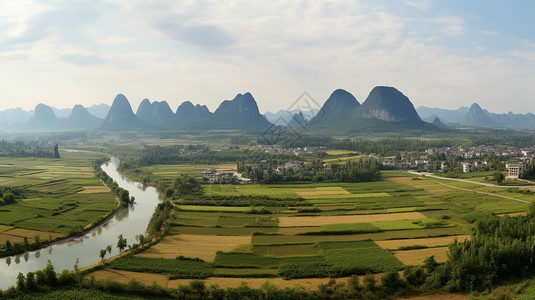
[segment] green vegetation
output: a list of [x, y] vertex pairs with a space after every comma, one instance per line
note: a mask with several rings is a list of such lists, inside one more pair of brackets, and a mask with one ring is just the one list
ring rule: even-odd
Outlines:
[[476, 223], [476, 232], [472, 235], [471, 239], [461, 243], [456, 242], [450, 245], [448, 262], [437, 269], [437, 273], [432, 284], [446, 284], [446, 288], [453, 291], [485, 290], [501, 281], [520, 276], [523, 277], [534, 274], [535, 266], [532, 258], [535, 254], [533, 246], [535, 241], [533, 237], [535, 232], [535, 203], [530, 206], [528, 215], [513, 218], [507, 217], [502, 218], [490, 215], [480, 218]]
[[10, 204], [15, 202], [17, 198], [19, 199], [23, 198], [24, 191], [21, 188], [17, 187], [4, 186], [0, 186], [0, 206]]
[[110, 268], [139, 272], [144, 272], [161, 274], [165, 274], [169, 276], [169, 278], [206, 278], [212, 274], [213, 268], [210, 264], [199, 260], [189, 259], [174, 259], [152, 258], [141, 257], [130, 255], [129, 255], [116, 259], [109, 263]]
[[203, 194], [203, 188], [198, 180], [194, 177], [187, 174], [182, 174], [175, 178], [173, 185], [170, 186], [164, 189], [166, 193], [164, 193], [167, 198], [176, 199], [186, 197], [199, 196]]
[[[117, 207], [115, 198], [91, 171], [92, 162], [96, 160], [103, 160], [104, 155], [96, 153], [78, 152], [62, 154], [61, 159], [27, 157], [5, 158], [0, 157], [0, 206], [0, 225], [7, 226], [13, 230], [3, 230], [0, 234], [0, 256], [7, 255], [40, 248], [57, 239], [68, 236], [76, 235], [101, 222], [109, 216]], [[10, 246], [5, 244], [9, 241]]]

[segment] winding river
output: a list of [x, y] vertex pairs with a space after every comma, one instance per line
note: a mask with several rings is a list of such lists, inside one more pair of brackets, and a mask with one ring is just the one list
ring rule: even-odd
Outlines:
[[93, 229], [84, 236], [76, 238], [38, 250], [0, 259], [0, 289], [5, 289], [15, 284], [17, 275], [20, 271], [24, 274], [44, 268], [49, 259], [58, 273], [65, 269], [73, 270], [77, 259], [79, 260], [78, 267], [82, 268], [100, 262], [99, 252], [108, 245], [112, 245], [112, 257], [120, 252], [116, 246], [119, 234], [123, 234], [129, 245], [136, 243], [135, 236], [145, 232], [149, 221], [156, 207], [162, 200], [156, 189], [152, 187], [145, 187], [139, 183], [129, 180], [117, 172], [119, 160], [113, 157], [108, 164], [102, 165], [102, 169], [122, 187], [129, 191], [130, 195], [135, 197], [135, 204], [126, 209], [121, 210], [117, 213], [107, 222]]

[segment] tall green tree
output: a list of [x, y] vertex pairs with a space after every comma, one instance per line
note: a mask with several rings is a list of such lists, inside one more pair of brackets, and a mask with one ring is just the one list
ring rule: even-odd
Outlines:
[[122, 234], [121, 233], [118, 237], [117, 248], [119, 248], [120, 252], [122, 252], [127, 246], [127, 239], [124, 238]]

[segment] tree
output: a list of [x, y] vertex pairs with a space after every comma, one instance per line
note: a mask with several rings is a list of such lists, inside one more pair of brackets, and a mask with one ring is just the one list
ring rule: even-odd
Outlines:
[[101, 261], [104, 261], [105, 255], [106, 257], [107, 250], [105, 249], [101, 249], [99, 255], [101, 259]]
[[54, 158], [58, 158], [59, 159], [60, 157], [58, 148], [58, 144], [57, 144], [54, 146], [53, 155]]
[[6, 204], [9, 204], [15, 202], [15, 197], [13, 193], [9, 192], [4, 194], [3, 199]]
[[121, 189], [118, 195], [120, 200], [123, 204], [124, 205], [128, 205], [130, 203], [130, 199], [129, 192], [127, 190], [123, 189]]
[[368, 274], [364, 277], [363, 282], [363, 286], [364, 290], [369, 291], [374, 291], [376, 287], [376, 281], [372, 274]]
[[16, 282], [16, 286], [17, 290], [22, 291], [26, 290], [25, 289], [25, 275], [24, 277], [23, 273], [19, 272], [17, 278]]
[[438, 265], [434, 257], [434, 255], [431, 255], [424, 260], [423, 266], [427, 271], [429, 273], [433, 272], [436, 269]]
[[123, 236], [121, 233], [118, 237], [118, 241], [116, 246], [120, 249], [120, 253], [121, 252], [127, 247], [127, 239], [123, 238]]
[[194, 177], [187, 174], [182, 174], [177, 177], [174, 182], [175, 192], [174, 190], [174, 195], [177, 196], [200, 195], [204, 194], [203, 193], [203, 188], [200, 182]]
[[32, 272], [28, 272], [26, 276], [26, 289], [31, 291], [36, 290], [37, 290], [37, 284], [35, 276], [36, 275]]
[[144, 234], [140, 234], [136, 236], [136, 240], [138, 240], [141, 245], [142, 246], [143, 246], [145, 242], [145, 238]]
[[111, 259], [112, 245], [108, 245], [106, 248], [107, 252], [109, 253]]
[[497, 182], [498, 185], [501, 185], [503, 182], [505, 178], [505, 175], [501, 172], [495, 172], [493, 175], [493, 180]]
[[35, 235], [34, 240], [35, 240], [35, 244], [38, 246], [39, 246], [41, 242], [40, 241], [40, 237], [39, 235]]
[[29, 247], [29, 243], [28, 238], [27, 236], [24, 236], [24, 247], [27, 248]]
[[7, 251], [8, 251], [12, 250], [12, 246], [13, 247], [10, 241], [11, 240], [6, 240], [5, 244], [6, 246]]
[[46, 283], [47, 283], [52, 286], [56, 285], [57, 283], [57, 274], [55, 271], [54, 267], [49, 259], [46, 266], [43, 270], [45, 277]]

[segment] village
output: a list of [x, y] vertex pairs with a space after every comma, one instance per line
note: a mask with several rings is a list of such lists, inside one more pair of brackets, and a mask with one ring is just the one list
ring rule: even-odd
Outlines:
[[[527, 164], [535, 158], [535, 147], [517, 149], [513, 147], [502, 148], [482, 145], [477, 147], [453, 147], [431, 148], [425, 150], [426, 157], [437, 156], [444, 158], [441, 162], [435, 162], [434, 169], [432, 165], [434, 162], [429, 159], [411, 159], [403, 157], [399, 160], [390, 159], [382, 160], [383, 166], [395, 169], [429, 171], [433, 171], [441, 173], [445, 173], [454, 169], [454, 166], [450, 166], [450, 158], [454, 158], [454, 160], [463, 159], [459, 163], [462, 168], [462, 172], [466, 173], [482, 171], [489, 169], [489, 161], [484, 159], [493, 156], [494, 156], [505, 162], [506, 178], [513, 179], [522, 178], [526, 172]], [[374, 158], [374, 155], [369, 156]]]

